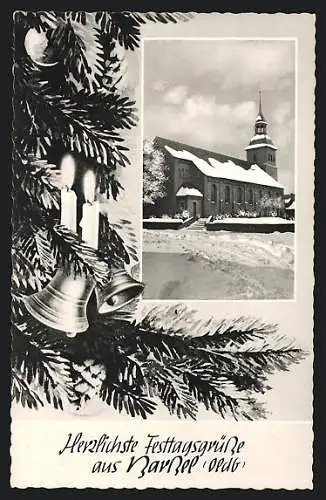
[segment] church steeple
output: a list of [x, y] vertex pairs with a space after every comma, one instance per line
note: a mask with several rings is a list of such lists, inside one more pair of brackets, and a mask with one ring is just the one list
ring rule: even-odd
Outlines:
[[249, 145], [245, 148], [247, 155], [247, 160], [251, 163], [257, 163], [262, 164], [262, 168], [270, 175], [277, 180], [276, 155], [276, 150], [278, 149], [273, 143], [267, 132], [267, 122], [264, 116], [262, 108], [262, 100], [261, 91], [259, 91], [259, 97], [258, 112], [254, 126], [254, 135], [251, 139]]
[[267, 133], [267, 123], [263, 114], [262, 107], [261, 91], [259, 91], [259, 108], [255, 123], [255, 135], [266, 135]]
[[261, 91], [259, 91], [259, 109], [258, 114], [256, 120], [256, 121], [266, 123], [262, 110], [262, 104]]

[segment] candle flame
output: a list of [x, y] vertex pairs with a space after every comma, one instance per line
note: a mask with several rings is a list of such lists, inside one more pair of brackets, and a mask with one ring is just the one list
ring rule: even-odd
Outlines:
[[94, 201], [95, 197], [96, 181], [95, 174], [90, 170], [85, 174], [84, 179], [84, 195], [86, 202], [92, 203]]
[[69, 154], [67, 154], [62, 158], [61, 165], [61, 172], [62, 182], [69, 188], [71, 188], [73, 184], [74, 180], [75, 172], [75, 161], [73, 157]]

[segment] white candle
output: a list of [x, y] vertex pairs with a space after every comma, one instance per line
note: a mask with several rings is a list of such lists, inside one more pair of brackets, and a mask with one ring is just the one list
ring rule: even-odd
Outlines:
[[75, 169], [75, 163], [74, 158], [68, 154], [63, 157], [61, 164], [61, 172], [62, 180], [65, 186], [61, 191], [61, 225], [65, 226], [72, 231], [76, 232], [77, 226], [77, 198], [75, 192], [70, 189], [74, 181]]
[[84, 190], [85, 202], [82, 208], [82, 220], [80, 224], [82, 228], [82, 239], [90, 246], [96, 249], [98, 248], [99, 226], [99, 202], [94, 200], [95, 196], [96, 181], [94, 173], [92, 171], [88, 171], [85, 175], [84, 180]]

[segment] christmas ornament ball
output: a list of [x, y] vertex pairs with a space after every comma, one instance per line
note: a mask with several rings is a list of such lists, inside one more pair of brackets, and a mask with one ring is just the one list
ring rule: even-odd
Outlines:
[[57, 65], [57, 61], [54, 61], [52, 51], [48, 45], [48, 40], [46, 36], [46, 32], [42, 31], [38, 32], [35, 28], [30, 28], [26, 34], [24, 43], [26, 51], [30, 58], [37, 64], [41, 66], [46, 66], [48, 67]]

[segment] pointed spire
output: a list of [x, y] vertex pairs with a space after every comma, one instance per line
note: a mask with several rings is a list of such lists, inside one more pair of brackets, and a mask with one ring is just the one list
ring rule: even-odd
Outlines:
[[261, 121], [265, 122], [265, 119], [262, 110], [262, 101], [261, 90], [259, 90], [259, 109], [258, 114], [256, 120], [256, 122]]

